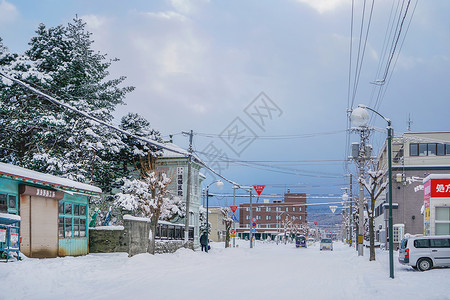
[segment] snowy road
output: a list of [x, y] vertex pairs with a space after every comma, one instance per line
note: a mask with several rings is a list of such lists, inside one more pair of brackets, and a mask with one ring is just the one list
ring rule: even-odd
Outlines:
[[396, 263], [394, 280], [390, 279], [387, 261], [387, 252], [377, 252], [377, 262], [368, 262], [368, 250], [365, 257], [358, 257], [356, 251], [340, 243], [336, 243], [334, 251], [319, 251], [317, 246], [297, 250], [293, 244], [284, 245], [258, 243], [254, 249], [248, 249], [248, 242], [240, 241], [240, 248], [222, 249], [223, 244], [215, 244], [209, 254], [183, 249], [174, 254], [157, 255], [153, 256], [145, 254], [129, 258], [124, 253], [110, 254], [96, 254], [83, 257], [71, 257], [51, 259], [26, 259], [21, 262], [0, 264], [0, 277], [3, 285], [0, 291], [0, 299], [201, 299], [349, 299], [450, 299], [450, 268], [433, 270], [422, 273]]

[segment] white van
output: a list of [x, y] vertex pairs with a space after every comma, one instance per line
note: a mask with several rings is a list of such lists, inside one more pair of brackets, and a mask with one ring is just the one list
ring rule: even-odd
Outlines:
[[441, 236], [412, 236], [406, 237], [402, 240], [399, 251], [399, 262], [402, 264], [411, 266], [415, 269], [419, 269], [421, 271], [425, 271], [435, 267], [446, 266], [450, 266], [450, 235]]

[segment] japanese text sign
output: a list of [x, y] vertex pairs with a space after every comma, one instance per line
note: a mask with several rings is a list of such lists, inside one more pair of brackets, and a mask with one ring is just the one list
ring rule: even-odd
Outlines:
[[259, 196], [260, 196], [265, 187], [265, 185], [254, 185], [253, 187], [258, 195]]

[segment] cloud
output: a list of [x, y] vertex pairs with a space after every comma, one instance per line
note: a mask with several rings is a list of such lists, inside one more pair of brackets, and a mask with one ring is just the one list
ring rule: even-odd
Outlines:
[[16, 7], [12, 4], [4, 0], [0, 1], [0, 24], [3, 23], [3, 24], [15, 21], [16, 19], [19, 15], [19, 13]]
[[327, 12], [332, 11], [338, 8], [338, 7], [350, 4], [352, 2], [349, 0], [295, 0], [295, 1], [309, 5], [311, 7], [316, 10], [321, 14]]
[[170, 2], [174, 9], [179, 12], [186, 15], [196, 13], [201, 5], [210, 1], [208, 0], [170, 0]]

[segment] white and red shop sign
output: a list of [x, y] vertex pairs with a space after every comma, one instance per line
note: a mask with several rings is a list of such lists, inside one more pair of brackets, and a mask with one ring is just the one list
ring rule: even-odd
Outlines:
[[424, 194], [425, 198], [434, 197], [450, 197], [450, 178], [431, 178], [425, 182], [424, 185]]

